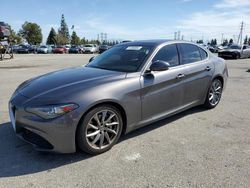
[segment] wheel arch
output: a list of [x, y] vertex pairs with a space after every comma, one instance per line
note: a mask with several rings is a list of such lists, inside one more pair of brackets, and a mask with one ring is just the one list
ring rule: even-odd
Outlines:
[[219, 79], [220, 80], [222, 84], [222, 88], [224, 88], [224, 79], [222, 75], [218, 75], [214, 76], [214, 78], [212, 80], [212, 81], [216, 79]]
[[99, 103], [97, 103], [91, 106], [82, 114], [80, 119], [77, 125], [75, 132], [75, 145], [77, 149], [77, 143], [76, 139], [77, 139], [76, 135], [79, 127], [84, 118], [88, 112], [95, 108], [99, 106], [105, 105], [109, 105], [113, 106], [119, 110], [121, 114], [123, 123], [122, 134], [125, 134], [126, 133], [127, 125], [127, 115], [125, 110], [123, 106], [117, 102], [115, 101], [103, 101]]

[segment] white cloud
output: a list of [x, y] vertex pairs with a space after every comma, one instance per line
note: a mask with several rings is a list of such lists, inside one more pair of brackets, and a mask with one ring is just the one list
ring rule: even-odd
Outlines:
[[216, 8], [234, 8], [243, 7], [250, 6], [250, 0], [223, 0], [223, 1], [216, 4], [215, 5]]
[[[194, 40], [201, 39], [203, 36], [204, 40], [214, 38], [221, 39], [222, 33], [224, 33], [224, 37], [236, 39], [238, 34], [239, 34], [241, 22], [244, 21], [244, 35], [250, 34], [250, 27], [249, 23], [247, 23], [250, 19], [250, 0], [224, 0], [214, 6], [211, 10], [199, 12], [196, 12], [192, 14], [186, 19], [180, 21], [177, 27], [183, 33], [188, 37], [187, 39], [193, 38]], [[235, 7], [243, 6], [244, 3], [244, 8], [242, 7], [239, 9]], [[223, 8], [227, 6], [227, 10]]]

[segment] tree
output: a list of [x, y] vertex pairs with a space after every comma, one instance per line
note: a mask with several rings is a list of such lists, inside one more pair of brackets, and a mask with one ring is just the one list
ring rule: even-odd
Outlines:
[[250, 37], [248, 40], [248, 45], [250, 45]]
[[22, 38], [19, 34], [15, 34], [17, 33], [12, 29], [10, 27], [10, 41], [11, 41], [15, 44], [20, 44], [22, 40]]
[[52, 27], [48, 36], [46, 44], [49, 45], [53, 45], [57, 44], [56, 38], [57, 40], [56, 36], [57, 38], [57, 34], [53, 27]]
[[33, 45], [40, 44], [42, 41], [42, 32], [41, 28], [38, 24], [29, 22], [26, 21], [22, 26], [22, 28], [19, 32], [20, 37], [21, 36], [28, 41], [28, 43]]
[[[222, 46], [227, 46], [229, 44], [227, 39], [225, 39], [222, 44]], [[231, 38], [230, 41], [232, 40]]]
[[86, 40], [85, 37], [81, 39], [80, 44], [86, 44]]
[[234, 43], [233, 39], [230, 39], [229, 42], [230, 45]]
[[198, 45], [199, 44], [203, 44], [203, 40], [197, 40]]
[[248, 37], [247, 34], [244, 40], [244, 44], [248, 44]]
[[214, 44], [216, 47], [217, 43], [217, 39], [214, 39]]
[[63, 14], [62, 13], [61, 21], [61, 25], [58, 31], [59, 39], [60, 37], [60, 42], [62, 42], [62, 44], [66, 44], [69, 43], [70, 38], [68, 26], [67, 25]]
[[79, 45], [81, 41], [79, 37], [77, 35], [75, 31], [72, 32], [71, 40], [71, 44], [74, 45]]

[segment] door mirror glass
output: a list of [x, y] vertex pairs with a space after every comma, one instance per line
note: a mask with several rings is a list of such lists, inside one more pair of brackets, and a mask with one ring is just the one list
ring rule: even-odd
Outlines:
[[156, 60], [158, 61], [155, 61], [151, 64], [150, 69], [150, 71], [164, 71], [169, 69], [170, 65], [168, 62], [160, 60]]

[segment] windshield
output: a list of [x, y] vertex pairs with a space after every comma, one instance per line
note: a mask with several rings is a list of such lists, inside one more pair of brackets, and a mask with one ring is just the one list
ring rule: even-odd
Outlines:
[[93, 47], [93, 45], [85, 45], [85, 47]]
[[114, 47], [109, 50], [98, 56], [86, 66], [89, 67], [104, 69], [115, 71], [124, 72], [134, 72], [138, 71], [138, 70], [146, 58], [150, 53], [152, 49], [152, 47], [148, 46], [126, 46], [122, 45], [124, 46], [118, 46]]
[[47, 46], [40, 46], [40, 48], [47, 48]]
[[241, 49], [241, 47], [239, 46], [229, 46], [228, 49]]

